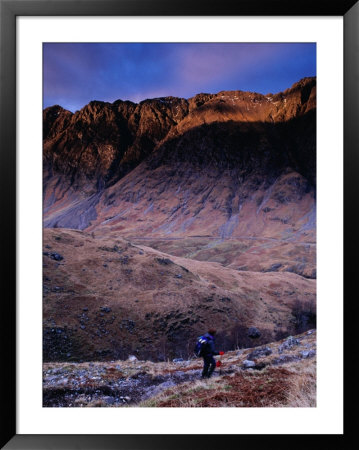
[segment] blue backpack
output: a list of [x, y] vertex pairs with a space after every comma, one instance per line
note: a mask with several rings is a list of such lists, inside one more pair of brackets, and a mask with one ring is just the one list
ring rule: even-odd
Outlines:
[[208, 344], [208, 337], [204, 336], [199, 336], [201, 337], [198, 337], [194, 350], [195, 355], [198, 357], [199, 357], [203, 356], [203, 352], [207, 346]]

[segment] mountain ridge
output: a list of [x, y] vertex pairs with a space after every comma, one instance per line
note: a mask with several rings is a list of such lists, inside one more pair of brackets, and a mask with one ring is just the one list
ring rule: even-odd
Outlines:
[[[56, 213], [56, 205], [63, 209], [64, 197], [69, 194], [72, 199], [66, 204], [78, 203], [86, 197], [83, 210], [88, 209], [88, 200], [114, 186], [142, 164], [150, 170], [157, 169], [159, 164], [170, 166], [167, 162], [175, 157], [175, 166], [178, 162], [187, 163], [197, 171], [216, 166], [220, 169], [236, 167], [242, 154], [242, 166], [251, 164], [254, 171], [258, 165], [266, 166], [269, 153], [270, 163], [274, 167], [287, 153], [289, 160], [281, 163], [280, 171], [285, 172], [289, 168], [305, 177], [314, 188], [315, 181], [315, 78], [305, 78], [282, 93], [271, 96], [240, 91], [230, 91], [230, 98], [227, 90], [215, 94], [199, 94], [187, 100], [170, 97], [146, 100], [136, 104], [117, 100], [113, 104], [95, 101], [73, 114], [57, 106], [45, 109], [44, 114], [44, 200], [45, 226], [66, 226], [77, 228], [78, 225], [69, 223]], [[310, 137], [305, 156], [301, 157], [303, 136], [309, 127]], [[296, 154], [289, 150], [278, 148], [288, 140], [300, 147]], [[311, 173], [305, 168], [300, 172], [308, 158]], [[88, 228], [90, 220], [84, 220], [82, 227]], [[267, 174], [260, 173], [263, 179], [269, 184]], [[164, 172], [172, 173], [174, 169], [170, 168]], [[269, 178], [276, 178], [273, 170]], [[223, 152], [220, 145], [225, 143]], [[299, 146], [295, 141], [300, 140]]]
[[[304, 78], [282, 93], [271, 96], [241, 91], [221, 91], [216, 94], [198, 94], [188, 100], [174, 97], [164, 97], [145, 100], [137, 104], [129, 101], [117, 100], [113, 103], [98, 101], [92, 101], [74, 114], [58, 105], [44, 109], [44, 157], [45, 165], [50, 162], [55, 170], [73, 175], [72, 167], [80, 168], [89, 179], [96, 173], [101, 175], [106, 183], [106, 176], [111, 181], [111, 164], [119, 163], [125, 166], [124, 171], [119, 173], [118, 179], [136, 163], [140, 162], [172, 131], [168, 137], [177, 136], [192, 127], [215, 120], [220, 116], [220, 121], [243, 119], [244, 114], [242, 102], [246, 103], [245, 121], [252, 121], [254, 112], [257, 108], [257, 102], [262, 102], [261, 107], [260, 120], [269, 122], [287, 120], [289, 116], [299, 115], [303, 113], [303, 103], [308, 110], [313, 109], [313, 102], [309, 101], [311, 94], [315, 95], [315, 78]], [[276, 105], [276, 101], [285, 103], [294, 96], [293, 105], [284, 112]], [[101, 166], [99, 173], [94, 170], [96, 161]], [[214, 108], [214, 114], [207, 114], [210, 107]], [[234, 97], [225, 102], [224, 96]], [[310, 88], [310, 93], [303, 97], [303, 92], [307, 92]], [[184, 118], [184, 123], [177, 127]], [[250, 112], [248, 102], [252, 107]], [[98, 152], [99, 158], [94, 158]], [[229, 106], [233, 111], [228, 111]], [[235, 99], [237, 104], [233, 105]]]

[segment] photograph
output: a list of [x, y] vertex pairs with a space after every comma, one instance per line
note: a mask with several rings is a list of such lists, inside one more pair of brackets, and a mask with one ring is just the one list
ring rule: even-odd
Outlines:
[[42, 42], [42, 186], [43, 190], [42, 207], [42, 407], [49, 408], [313, 408], [317, 407], [317, 315], [317, 106], [317, 44], [310, 42]]
[[155, 0], [55, 0], [0, 0], [0, 163], [3, 205], [3, 335], [4, 419], [1, 428], [0, 448], [166, 450], [235, 447], [245, 444], [286, 448], [295, 440], [310, 448], [319, 439], [343, 448], [343, 436], [353, 434], [356, 416], [345, 414], [353, 401], [348, 357], [352, 352], [356, 303], [348, 298], [355, 276], [352, 262], [355, 249], [358, 157], [358, 70], [359, 6], [357, 0], [329, 3], [266, 1], [216, 3]]

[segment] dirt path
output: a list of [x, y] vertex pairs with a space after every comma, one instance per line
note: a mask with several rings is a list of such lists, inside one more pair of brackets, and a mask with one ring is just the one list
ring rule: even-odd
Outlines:
[[142, 241], [179, 241], [187, 239], [197, 239], [212, 240], [220, 242], [227, 241], [249, 240], [252, 241], [262, 241], [290, 243], [294, 243], [297, 245], [303, 245], [316, 246], [316, 242], [309, 242], [293, 241], [289, 239], [281, 239], [265, 237], [251, 236], [232, 236], [227, 238], [223, 238], [220, 236], [199, 236], [171, 237], [160, 237], [130, 236], [131, 242]]

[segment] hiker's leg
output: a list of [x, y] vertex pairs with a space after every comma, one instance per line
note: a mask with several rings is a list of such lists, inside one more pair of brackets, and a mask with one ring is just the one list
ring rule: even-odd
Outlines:
[[202, 378], [204, 378], [208, 376], [208, 371], [210, 364], [211, 361], [210, 360], [208, 357], [203, 357], [204, 364], [202, 374]]
[[208, 378], [212, 375], [212, 374], [215, 369], [216, 365], [216, 362], [212, 355], [209, 361], [209, 363], [208, 376], [207, 374]]

